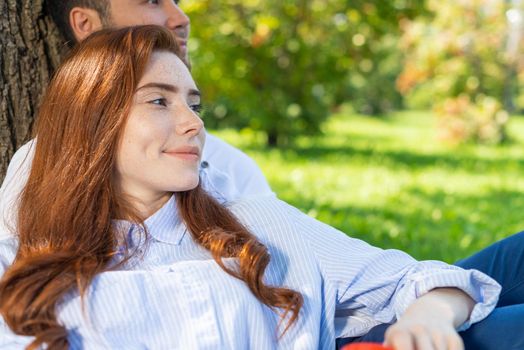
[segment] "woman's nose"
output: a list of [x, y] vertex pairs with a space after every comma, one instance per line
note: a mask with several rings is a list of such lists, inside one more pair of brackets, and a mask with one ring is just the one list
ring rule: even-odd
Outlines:
[[203, 128], [204, 124], [201, 118], [194, 112], [188, 108], [184, 113], [183, 119], [176, 125], [176, 133], [180, 135], [186, 135], [191, 136], [199, 134]]

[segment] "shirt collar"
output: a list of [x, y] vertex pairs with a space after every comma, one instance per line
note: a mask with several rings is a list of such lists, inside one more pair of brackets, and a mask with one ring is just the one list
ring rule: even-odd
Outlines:
[[[154, 240], [169, 244], [178, 245], [180, 244], [186, 232], [186, 229], [179, 217], [176, 202], [175, 195], [173, 195], [159, 210], [145, 220], [144, 224], [150, 235]], [[142, 230], [138, 225], [130, 223], [129, 221], [123, 220], [113, 220], [113, 224], [117, 231], [121, 232], [129, 244], [133, 246], [140, 240]]]
[[176, 202], [175, 195], [173, 195], [160, 209], [144, 221], [144, 223], [150, 235], [158, 241], [171, 244], [179, 245], [186, 232], [185, 225], [181, 225], [181, 221], [179, 217]]

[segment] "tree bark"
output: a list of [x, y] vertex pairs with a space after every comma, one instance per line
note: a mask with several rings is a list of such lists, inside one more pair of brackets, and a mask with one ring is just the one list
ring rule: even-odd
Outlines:
[[54, 68], [58, 65], [60, 58], [60, 51], [64, 47], [63, 40], [51, 20], [45, 13], [43, 4], [44, 0], [0, 0], [0, 167], [0, 182], [4, 177], [9, 161], [16, 150], [31, 138], [31, 129], [38, 105]]

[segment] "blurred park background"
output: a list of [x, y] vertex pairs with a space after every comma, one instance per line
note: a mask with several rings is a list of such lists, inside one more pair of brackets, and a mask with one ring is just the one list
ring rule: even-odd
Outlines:
[[196, 80], [204, 95], [206, 124], [209, 130], [242, 149], [257, 161], [278, 196], [316, 218], [380, 247], [403, 249], [420, 259], [442, 259], [452, 262], [510, 234], [524, 229], [524, 220], [521, 213], [524, 206], [524, 48], [524, 0], [221, 0], [184, 0], [182, 6], [192, 19], [192, 33], [189, 47]]

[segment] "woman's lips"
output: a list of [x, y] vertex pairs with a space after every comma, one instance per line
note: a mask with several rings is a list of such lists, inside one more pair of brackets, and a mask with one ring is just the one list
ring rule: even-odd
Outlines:
[[200, 158], [200, 151], [198, 147], [187, 146], [183, 146], [175, 149], [163, 151], [164, 154], [171, 156], [186, 160], [194, 161], [198, 161]]

